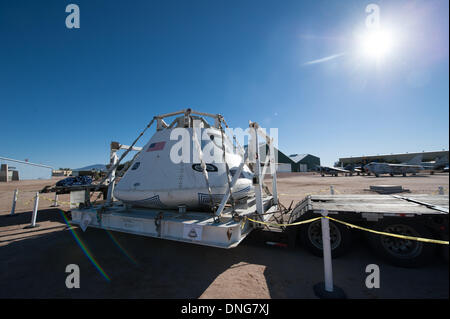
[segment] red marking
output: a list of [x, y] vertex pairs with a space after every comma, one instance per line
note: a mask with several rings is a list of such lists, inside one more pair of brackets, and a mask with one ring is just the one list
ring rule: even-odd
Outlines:
[[154, 151], [162, 150], [164, 147], [166, 142], [158, 142], [156, 143], [152, 143], [147, 150], [147, 152]]

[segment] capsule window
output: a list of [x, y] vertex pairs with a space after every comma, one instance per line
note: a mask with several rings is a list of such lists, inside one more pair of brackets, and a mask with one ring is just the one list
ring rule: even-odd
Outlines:
[[136, 162], [132, 167], [131, 170], [135, 170], [140, 166], [140, 162]]

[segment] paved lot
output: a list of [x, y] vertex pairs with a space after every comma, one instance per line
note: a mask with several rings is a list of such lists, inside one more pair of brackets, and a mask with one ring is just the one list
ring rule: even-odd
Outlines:
[[[41, 200], [38, 222], [40, 228], [28, 229], [22, 228], [30, 223], [32, 203], [24, 204], [39, 189], [49, 182], [31, 181], [0, 184], [0, 298], [68, 298], [276, 298], [315, 298], [312, 288], [314, 284], [323, 280], [323, 266], [321, 258], [313, 256], [302, 247], [291, 249], [267, 246], [262, 234], [254, 233], [235, 249], [225, 250], [100, 230], [89, 229], [84, 233], [77, 227], [75, 233], [93, 258], [91, 263], [71, 232], [67, 229], [59, 209], [50, 208], [50, 201]], [[333, 261], [335, 283], [344, 289], [349, 298], [449, 298], [448, 264], [438, 256], [434, 257], [429, 266], [419, 269], [404, 269], [392, 266], [375, 256], [363, 239], [357, 236], [351, 252]], [[426, 175], [405, 178], [399, 177], [322, 177], [318, 175], [284, 174], [279, 177], [279, 189], [283, 203], [287, 206], [291, 199], [297, 201], [308, 193], [324, 193], [332, 184], [340, 193], [364, 193], [363, 189], [375, 184], [399, 184], [415, 193], [431, 193], [437, 191], [438, 186], [444, 186], [448, 192], [448, 174]], [[365, 266], [375, 263], [381, 267], [381, 289], [369, 289], [365, 287]], [[81, 275], [81, 289], [67, 289], [65, 285], [66, 274], [65, 269], [68, 264], [79, 264]], [[15, 187], [20, 189], [18, 215], [10, 218], [6, 217], [11, 207], [12, 191]], [[48, 194], [46, 198], [53, 198], [53, 194]], [[61, 199], [68, 201], [68, 195]]]

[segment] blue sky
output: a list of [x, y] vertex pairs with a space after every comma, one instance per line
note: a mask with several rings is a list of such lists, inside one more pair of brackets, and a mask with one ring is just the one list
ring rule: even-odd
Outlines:
[[[355, 1], [193, 0], [102, 1], [98, 0], [48, 1], [0, 0], [0, 103], [2, 123], [0, 127], [0, 156], [50, 165], [54, 167], [79, 167], [108, 161], [110, 140], [130, 144], [154, 115], [191, 107], [196, 110], [223, 114], [230, 126], [246, 128], [250, 119], [265, 127], [279, 128], [279, 148], [286, 153], [309, 153], [319, 156], [324, 164], [333, 164], [339, 157], [449, 149], [449, 31], [448, 1]], [[358, 53], [358, 35], [365, 29], [366, 7], [369, 3], [379, 4], [381, 26], [395, 31], [394, 46], [381, 62]], [[65, 8], [70, 2], [79, 5], [81, 13], [81, 29], [67, 29]], [[147, 134], [140, 145], [152, 136]]]

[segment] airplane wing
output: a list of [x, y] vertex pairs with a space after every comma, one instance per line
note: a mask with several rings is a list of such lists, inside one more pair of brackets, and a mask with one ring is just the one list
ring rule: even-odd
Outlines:
[[414, 168], [421, 169], [424, 167], [421, 165], [416, 165], [400, 164], [387, 164], [391, 167], [397, 167]]
[[335, 167], [321, 166], [321, 168], [329, 171], [334, 171], [338, 172], [351, 173], [349, 172], [351, 171], [340, 168]]

